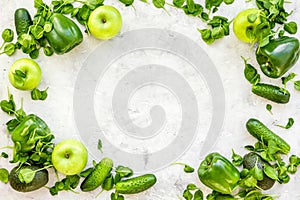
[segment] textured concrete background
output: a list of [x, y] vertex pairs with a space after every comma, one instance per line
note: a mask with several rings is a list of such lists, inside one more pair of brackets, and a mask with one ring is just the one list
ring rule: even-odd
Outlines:
[[[242, 154], [247, 152], [243, 149], [243, 145], [252, 144], [256, 141], [245, 131], [245, 123], [251, 116], [260, 119], [272, 129], [289, 142], [292, 148], [291, 153], [300, 155], [299, 118], [300, 100], [300, 93], [293, 89], [292, 84], [287, 85], [292, 94], [290, 103], [286, 105], [273, 104], [273, 116], [266, 111], [265, 106], [268, 102], [251, 94], [249, 85], [243, 77], [244, 66], [240, 56], [249, 57], [254, 65], [255, 61], [254, 50], [248, 45], [240, 42], [232, 35], [210, 46], [206, 45], [201, 39], [196, 27], [204, 28], [204, 24], [198, 19], [186, 16], [182, 11], [166, 6], [171, 15], [170, 16], [163, 10], [156, 9], [153, 5], [137, 2], [133, 5], [137, 8], [125, 7], [116, 1], [105, 3], [116, 6], [120, 11], [123, 17], [123, 26], [120, 34], [116, 39], [120, 38], [124, 32], [147, 28], [159, 28], [181, 33], [204, 49], [214, 64], [221, 78], [225, 92], [225, 119], [219, 137], [209, 151], [218, 151], [230, 159], [232, 147], [238, 153]], [[41, 55], [37, 60], [43, 71], [43, 79], [39, 89], [49, 87], [49, 98], [44, 102], [32, 102], [29, 92], [18, 91], [10, 86], [7, 77], [7, 71], [12, 63], [17, 59], [26, 56], [19, 52], [11, 57], [0, 55], [0, 98], [4, 100], [7, 96], [7, 85], [18, 104], [23, 96], [25, 110], [29, 113], [36, 113], [46, 121], [56, 137], [57, 142], [63, 139], [89, 137], [89, 133], [78, 133], [74, 119], [73, 101], [74, 87], [79, 71], [87, 57], [103, 42], [85, 35], [83, 43], [73, 51], [65, 55], [48, 57]], [[198, 103], [200, 121], [197, 128], [199, 133], [190, 147], [178, 160], [188, 163], [196, 168], [203, 157], [200, 153], [208, 127], [211, 122], [212, 108], [210, 92], [201, 74], [197, 74], [190, 68], [185, 68], [184, 61], [173, 62], [178, 58], [168, 54], [167, 59], [159, 64], [172, 65], [184, 77], [194, 90]], [[180, 102], [168, 91], [153, 85], [144, 88], [130, 99], [128, 111], [135, 124], [142, 127], [150, 123], [149, 108], [158, 103], [164, 108], [166, 113], [166, 131], [177, 133], [178, 125], [181, 121]], [[160, 59], [161, 53], [158, 49], [154, 51], [142, 51], [127, 55], [126, 59], [119, 58], [111, 65], [106, 76], [101, 80], [105, 87], [98, 83], [95, 97], [100, 100], [93, 107], [101, 112], [96, 116], [104, 130], [116, 130], [116, 127], [110, 128], [109, 110], [101, 102], [106, 103], [111, 88], [125, 71], [129, 70], [128, 65], [136, 65], [149, 64]], [[199, 181], [196, 174], [183, 174], [181, 166], [171, 166], [155, 171], [159, 182], [151, 189], [145, 193], [125, 197], [131, 200], [139, 199], [148, 200], [156, 200], [163, 199], [167, 200], [178, 199], [187, 183], [193, 182], [200, 186], [205, 192], [209, 192]], [[8, 185], [0, 184], [0, 198], [10, 199], [93, 199], [99, 191], [76, 195], [70, 192], [61, 192], [57, 197], [52, 197], [46, 189], [26, 194], [15, 192]], [[34, 14], [33, 1], [1, 0], [0, 25], [1, 30], [8, 27], [14, 29], [13, 14], [16, 8], [25, 7]], [[300, 180], [299, 173], [293, 175], [289, 184], [283, 185], [276, 184], [268, 193], [281, 195], [279, 199], [299, 199], [300, 195], [298, 187]], [[242, 0], [237, 0], [232, 6], [222, 6], [218, 14], [232, 18], [240, 11], [246, 8], [255, 6], [253, 2], [247, 3]], [[0, 113], [0, 146], [11, 145], [11, 141], [6, 137], [5, 124], [9, 119], [5, 114]], [[294, 1], [286, 7], [294, 12], [291, 18], [299, 22], [300, 14], [299, 9], [300, 1]], [[295, 124], [290, 130], [284, 130], [275, 126], [276, 123], [285, 124], [290, 116], [295, 119]], [[0, 158], [0, 167], [12, 168], [7, 159]], [[262, 75], [262, 81], [280, 84], [280, 80], [271, 80]], [[158, 144], [154, 147], [148, 149], [154, 152], [168, 144]], [[115, 141], [117, 145], [125, 141], [117, 137], [111, 137], [110, 141]], [[299, 61], [291, 71], [300, 74]], [[48, 186], [52, 186], [56, 179], [52, 172]], [[109, 199], [109, 192], [104, 192], [98, 199]], [[98, 160], [102, 157], [90, 154], [89, 166], [94, 158]], [[130, 151], [131, 146], [121, 149]], [[173, 140], [172, 134], [166, 139]], [[88, 145], [89, 150], [96, 147]], [[295, 35], [299, 38], [300, 31]], [[141, 61], [139, 57], [147, 59]], [[123, 69], [117, 68], [123, 65]]]

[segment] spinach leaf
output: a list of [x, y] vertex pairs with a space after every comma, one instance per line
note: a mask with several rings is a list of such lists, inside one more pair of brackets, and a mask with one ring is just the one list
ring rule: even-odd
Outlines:
[[0, 181], [4, 183], [8, 183], [9, 174], [8, 170], [4, 168], [0, 168]]
[[42, 100], [42, 101], [46, 99], [48, 95], [47, 90], [48, 90], [48, 86], [45, 90], [40, 90], [36, 88], [34, 88], [31, 92], [31, 96], [32, 100]]
[[296, 34], [297, 32], [298, 26], [297, 28], [297, 23], [293, 21], [292, 22], [286, 23], [284, 25], [284, 30], [289, 33], [292, 34]]
[[268, 104], [267, 103], [266, 108], [271, 114], [273, 114], [272, 111], [272, 105]]
[[285, 126], [281, 125], [276, 125], [279, 127], [286, 129], [288, 129], [292, 127], [294, 123], [294, 119], [293, 118], [289, 118], [287, 124]]

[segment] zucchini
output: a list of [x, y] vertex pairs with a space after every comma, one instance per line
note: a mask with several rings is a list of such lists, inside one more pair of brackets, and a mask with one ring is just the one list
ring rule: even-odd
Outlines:
[[269, 129], [261, 122], [259, 120], [251, 118], [247, 121], [246, 126], [247, 129], [250, 134], [257, 139], [262, 142], [266, 145], [268, 145], [268, 142], [272, 140], [272, 142], [273, 140], [280, 149], [280, 152], [284, 154], [288, 154], [290, 151], [290, 145], [284, 140]]
[[32, 20], [30, 15], [27, 9], [23, 8], [20, 8], [16, 10], [14, 14], [15, 26], [17, 34], [18, 35], [20, 35], [22, 33], [28, 33], [29, 29], [29, 28], [32, 24]]
[[[259, 169], [263, 170], [265, 165], [271, 166], [270, 164], [262, 159], [261, 156], [256, 153], [252, 152], [250, 152], [243, 157], [243, 167], [249, 170], [255, 167], [256, 164]], [[263, 174], [263, 179], [259, 181], [257, 181], [257, 186], [262, 189], [265, 190], [272, 188], [276, 181], [270, 178], [264, 173]]]
[[86, 192], [94, 190], [100, 186], [110, 174], [111, 171], [113, 166], [113, 161], [109, 158], [103, 158], [95, 167], [93, 171], [85, 178], [80, 187], [83, 192]]
[[147, 174], [133, 178], [124, 180], [116, 183], [116, 192], [120, 194], [134, 194], [142, 192], [148, 189], [153, 186], [156, 182], [156, 178], [155, 175], [151, 174]]
[[[18, 166], [12, 169], [9, 175], [9, 182], [12, 188], [17, 191], [22, 192], [28, 192], [40, 189], [42, 187], [47, 184], [49, 179], [48, 176], [48, 172], [46, 169], [40, 170], [40, 167], [36, 166], [27, 166], [25, 165], [21, 167]], [[22, 182], [21, 181], [19, 178], [19, 171], [23, 169], [29, 169], [35, 171], [35, 175], [33, 179], [30, 183], [26, 183]]]
[[290, 94], [286, 89], [273, 85], [261, 83], [257, 83], [257, 84], [252, 86], [252, 92], [257, 95], [264, 98], [274, 102], [283, 104], [288, 103], [290, 98]]

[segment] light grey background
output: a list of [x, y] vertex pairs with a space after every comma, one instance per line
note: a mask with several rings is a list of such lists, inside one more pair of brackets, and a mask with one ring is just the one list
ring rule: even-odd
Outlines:
[[[122, 4], [115, 1], [106, 3], [116, 6], [120, 11], [123, 17], [123, 26], [120, 34], [115, 40], [119, 40], [124, 32], [148, 28], [158, 28], [178, 32], [196, 43], [204, 49], [213, 63], [221, 78], [225, 92], [225, 117], [222, 129], [216, 143], [211, 147], [211, 151], [218, 151], [230, 159], [232, 147], [240, 154], [246, 153], [242, 146], [256, 142], [245, 130], [245, 123], [249, 117], [255, 117], [260, 119], [289, 142], [292, 148], [291, 153], [300, 154], [299, 146], [300, 140], [299, 134], [300, 128], [299, 102], [300, 94], [292, 88], [292, 84], [287, 85], [292, 94], [291, 101], [288, 105], [279, 105], [273, 104], [273, 116], [265, 110], [265, 106], [268, 102], [251, 94], [249, 85], [243, 77], [243, 62], [239, 56], [250, 57], [253, 64], [255, 63], [254, 50], [247, 44], [240, 42], [232, 35], [210, 46], [206, 45], [201, 39], [196, 27], [205, 28], [201, 20], [186, 16], [182, 11], [167, 6], [170, 16], [165, 11], [157, 9], [152, 5], [148, 5], [141, 2], [134, 3], [136, 11], [130, 7], [125, 8]], [[0, 99], [8, 97], [6, 87], [9, 86], [18, 104], [22, 96], [24, 100], [24, 107], [28, 113], [35, 113], [41, 116], [47, 123], [56, 136], [56, 142], [68, 138], [74, 138], [81, 139], [82, 135], [77, 128], [74, 118], [73, 99], [77, 77], [85, 61], [94, 50], [105, 43], [85, 35], [83, 43], [73, 51], [63, 56], [53, 56], [49, 58], [42, 55], [37, 61], [43, 69], [43, 80], [39, 88], [43, 89], [49, 86], [49, 98], [44, 102], [31, 102], [29, 93], [16, 90], [10, 86], [7, 77], [7, 71], [12, 63], [17, 59], [26, 56], [19, 52], [11, 58], [4, 55], [0, 56]], [[134, 54], [129, 54], [112, 62], [109, 66], [107, 72], [98, 83], [94, 99], [100, 99], [94, 106], [95, 110], [100, 112], [96, 116], [100, 126], [104, 127], [110, 130], [117, 130], [117, 127], [111, 127], [109, 104], [111, 95], [108, 87], [112, 83], [116, 84], [128, 71], [133, 66], [142, 66], [138, 57], [144, 58], [146, 66], [152, 64], [155, 57], [159, 62], [154, 63], [169, 67], [173, 65], [176, 72], [180, 74], [189, 83], [195, 94], [199, 108], [199, 116], [205, 116], [204, 120], [199, 120], [198, 130], [207, 133], [211, 119], [213, 108], [209, 88], [202, 75], [194, 71], [190, 64], [186, 63], [177, 56], [155, 49], [157, 50], [138, 51]], [[152, 106], [158, 104], [164, 109], [166, 115], [166, 123], [162, 127], [176, 132], [181, 119], [180, 103], [174, 94], [164, 87], [152, 85], [142, 87], [129, 101], [129, 114], [134, 123], [144, 128], [152, 122], [149, 113]], [[181, 166], [171, 166], [155, 172], [158, 178], [158, 183], [150, 190], [141, 194], [125, 197], [130, 200], [141, 199], [145, 200], [176, 199], [182, 192], [186, 184], [192, 182], [202, 187], [205, 192], [210, 192], [199, 181], [196, 174], [184, 174]], [[1, 197], [8, 199], [93, 199], [98, 191], [76, 195], [70, 192], [61, 192], [57, 197], [52, 197], [46, 189], [26, 194], [21, 194], [14, 191], [7, 185], [0, 183]], [[14, 28], [13, 17], [14, 10], [19, 7], [26, 7], [33, 13], [33, 1], [1, 0], [0, 25], [1, 30], [7, 27]], [[206, 134], [198, 134], [191, 146], [178, 160], [189, 164], [197, 168], [202, 158], [200, 154]], [[276, 185], [269, 193], [281, 194], [280, 199], [298, 199], [300, 195], [298, 188], [300, 180], [298, 172], [287, 185]], [[217, 13], [232, 18], [241, 10], [249, 7], [253, 7], [253, 3], [246, 3], [242, 0], [238, 0], [231, 6], [225, 6]], [[0, 112], [0, 146], [11, 145], [10, 140], [6, 138], [4, 123], [10, 119], [4, 114]], [[273, 125], [279, 123], [284, 125], [289, 117], [294, 117], [295, 125], [289, 130], [283, 130]], [[299, 21], [299, 0], [287, 6], [296, 13], [290, 18]], [[7, 160], [0, 158], [0, 167], [5, 167], [10, 169], [14, 166], [9, 164]], [[279, 84], [281, 80], [271, 80], [262, 76], [263, 81]], [[155, 151], [166, 146], [166, 144], [160, 144], [150, 150]], [[300, 74], [299, 61], [292, 71]], [[52, 174], [48, 185], [52, 186], [56, 179]], [[99, 199], [108, 199], [109, 193], [104, 193]], [[165, 53], [167, 59], [163, 61], [158, 59]], [[89, 166], [94, 156], [90, 155]], [[122, 148], [130, 151], [128, 146]], [[175, 137], [169, 135], [170, 140]], [[123, 63], [122, 68], [118, 68]]]

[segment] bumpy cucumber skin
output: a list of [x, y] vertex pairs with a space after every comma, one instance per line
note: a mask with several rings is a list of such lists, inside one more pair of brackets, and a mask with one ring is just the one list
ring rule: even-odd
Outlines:
[[246, 127], [249, 133], [254, 137], [260, 141], [265, 143], [267, 146], [268, 142], [268, 141], [273, 140], [281, 150], [280, 151], [281, 153], [288, 154], [290, 150], [290, 145], [284, 140], [269, 129], [261, 122], [259, 120], [251, 118], [251, 119], [248, 120], [246, 124]]
[[121, 181], [117, 183], [116, 184], [116, 192], [118, 192], [120, 194], [134, 194], [142, 192], [148, 189], [153, 186], [156, 182], [156, 178], [155, 175], [151, 174], [147, 174], [133, 178]]
[[257, 95], [264, 98], [274, 102], [284, 104], [289, 102], [290, 97], [290, 93], [286, 90], [277, 86], [273, 85], [266, 84], [262, 83], [258, 83], [258, 84], [252, 86], [252, 92]]
[[106, 178], [110, 173], [112, 169], [113, 165], [113, 161], [109, 158], [103, 158], [96, 166], [94, 170], [85, 178], [80, 187], [83, 192], [86, 192], [94, 190], [100, 186], [105, 180]]
[[27, 9], [23, 8], [20, 8], [16, 10], [14, 16], [15, 22], [15, 26], [17, 34], [18, 35], [20, 35], [22, 33], [27, 33], [29, 29], [29, 26], [33, 24], [32, 23], [31, 17]]

